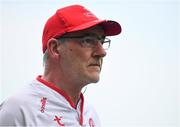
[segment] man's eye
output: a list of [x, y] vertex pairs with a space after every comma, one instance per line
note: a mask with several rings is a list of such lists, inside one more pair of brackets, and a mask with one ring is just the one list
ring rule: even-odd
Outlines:
[[90, 38], [86, 38], [83, 40], [87, 43], [94, 43], [94, 39]]

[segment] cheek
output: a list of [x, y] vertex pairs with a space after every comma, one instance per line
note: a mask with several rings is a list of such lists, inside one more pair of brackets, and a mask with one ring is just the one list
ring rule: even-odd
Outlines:
[[90, 52], [89, 52], [85, 50], [84, 50], [80, 49], [82, 50], [78, 49], [69, 49], [70, 55], [71, 53], [71, 58], [72, 58], [74, 62], [76, 62], [80, 64], [83, 64], [88, 63], [88, 62], [91, 57], [91, 56]]
[[66, 50], [65, 53], [66, 54], [65, 58], [66, 56], [65, 61], [67, 58], [67, 62], [69, 63], [67, 63], [70, 67], [72, 69], [75, 71], [78, 71], [86, 69], [87, 66], [91, 57], [91, 51], [87, 49], [83, 48], [79, 46], [75, 43], [68, 43], [68, 44], [65, 50]]
[[82, 53], [80, 54], [73, 54], [74, 56], [74, 61], [73, 59], [74, 62], [72, 63], [76, 64], [76, 67], [77, 65], [79, 69], [82, 68], [80, 69], [85, 69], [87, 66], [89, 62], [88, 63], [89, 57], [85, 55], [87, 54]]

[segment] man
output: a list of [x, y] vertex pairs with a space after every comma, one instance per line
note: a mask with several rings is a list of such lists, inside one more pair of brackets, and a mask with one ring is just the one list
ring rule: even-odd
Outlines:
[[81, 89], [88, 84], [98, 82], [102, 64], [102, 60], [106, 55], [106, 50], [110, 45], [110, 39], [106, 38], [106, 36], [111, 36], [120, 34], [121, 30], [120, 24], [114, 21], [100, 20], [93, 14], [82, 6], [78, 5], [72, 5], [60, 9], [51, 17], [50, 17], [45, 25], [43, 33], [42, 41], [44, 57], [44, 65], [45, 67], [43, 76], [38, 76], [35, 80], [22, 91], [5, 101], [0, 107], [0, 126], [65, 126], [69, 127], [86, 126], [94, 127], [95, 126], [101, 126], [97, 115], [91, 106], [87, 105], [81, 92]]

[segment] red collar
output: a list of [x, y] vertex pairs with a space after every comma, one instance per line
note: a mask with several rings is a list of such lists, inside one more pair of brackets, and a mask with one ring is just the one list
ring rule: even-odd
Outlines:
[[[76, 109], [76, 106], [75, 105], [68, 95], [62, 90], [55, 85], [43, 79], [41, 75], [39, 75], [36, 79], [40, 82], [44, 84], [46, 86], [52, 89], [57, 92], [65, 98], [74, 109]], [[84, 99], [82, 92], [80, 95], [80, 99], [82, 100], [83, 103]]]
[[[62, 90], [55, 85], [43, 79], [41, 75], [39, 75], [36, 79], [43, 84], [48, 87], [59, 93], [61, 95], [68, 101], [72, 108], [73, 107], [75, 110], [76, 108], [76, 106], [75, 105], [68, 95]], [[80, 95], [81, 102], [80, 109], [80, 125], [83, 125], [83, 113], [84, 101], [84, 97], [82, 93]]]

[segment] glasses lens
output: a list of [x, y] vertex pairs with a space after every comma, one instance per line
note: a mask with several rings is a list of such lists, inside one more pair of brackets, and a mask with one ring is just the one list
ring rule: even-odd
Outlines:
[[97, 36], [98, 35], [94, 36], [95, 35], [91, 36], [93, 35], [90, 35], [86, 36], [74, 36], [60, 37], [64, 39], [67, 38], [71, 38], [80, 39], [81, 45], [86, 48], [92, 48], [96, 47], [98, 43], [101, 43], [103, 48], [106, 50], [109, 49], [111, 40], [109, 38], [105, 38], [105, 36], [101, 37]]
[[103, 42], [103, 48], [106, 50], [108, 50], [110, 46], [110, 39], [106, 38], [105, 38]]
[[84, 47], [93, 48], [97, 46], [97, 43], [101, 43], [104, 50], [105, 48], [105, 50], [109, 49], [110, 45], [110, 39], [106, 38], [102, 38], [92, 37], [88, 36], [90, 37], [84, 37], [83, 40], [83, 45]]
[[104, 42], [103, 45], [102, 45], [105, 50], [109, 49], [109, 45], [110, 47], [109, 42]]

